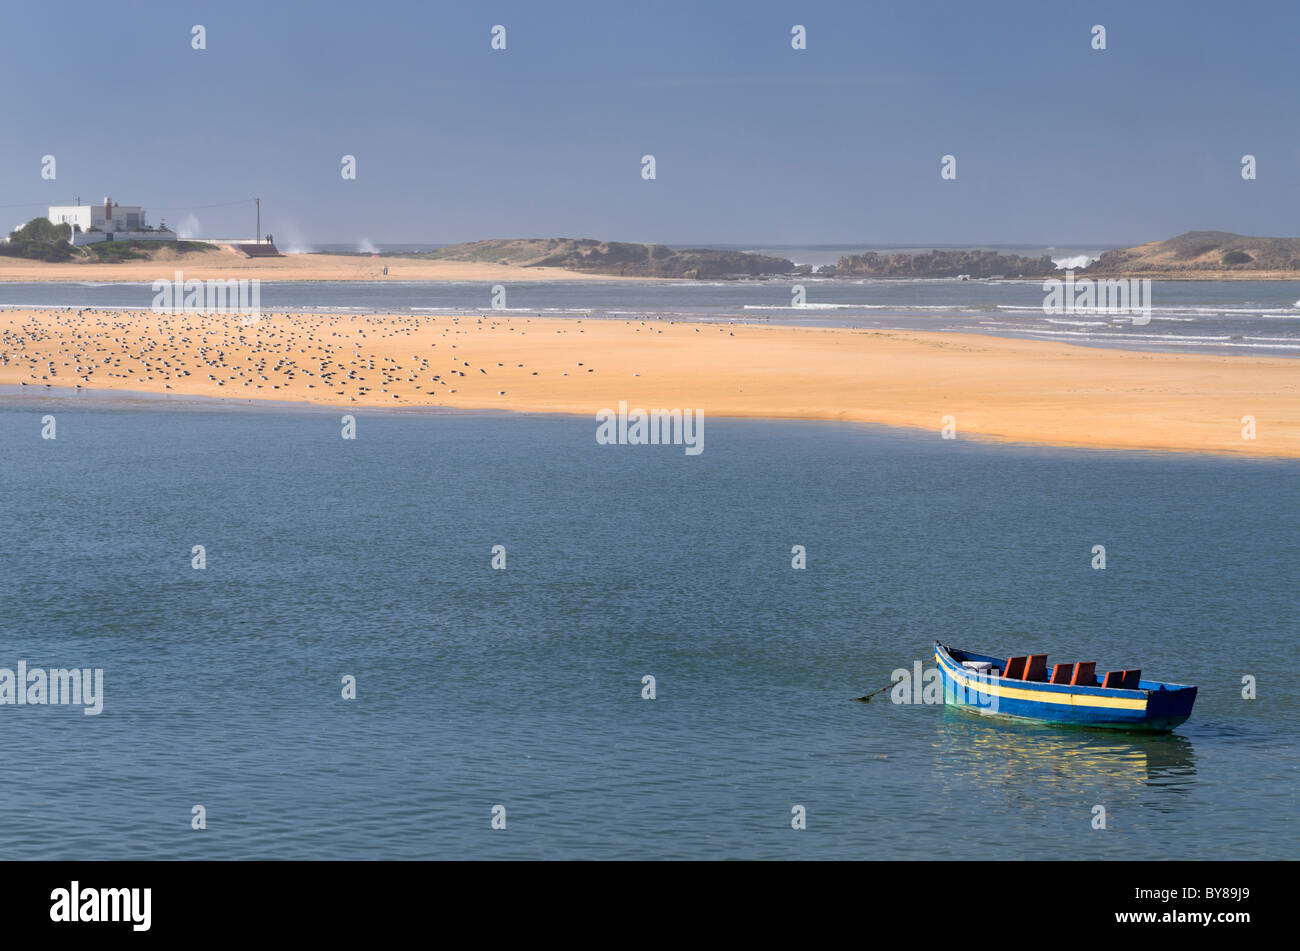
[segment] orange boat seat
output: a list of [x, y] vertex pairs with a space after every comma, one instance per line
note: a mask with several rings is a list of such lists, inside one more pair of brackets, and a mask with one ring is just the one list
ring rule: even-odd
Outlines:
[[1075, 665], [1074, 673], [1070, 681], [1071, 685], [1096, 686], [1096, 678], [1095, 674], [1096, 662], [1080, 662]]
[[1022, 679], [1026, 668], [1027, 657], [1023, 656], [1017, 656], [1008, 658], [1002, 677], [1008, 679]]
[[1028, 657], [1027, 662], [1026, 669], [1022, 679], [1029, 681], [1046, 681], [1046, 672], [1047, 654], [1035, 654]]
[[1051, 677], [1049, 682], [1053, 684], [1070, 684], [1075, 665], [1072, 663], [1058, 663], [1053, 666]]
[[1107, 673], [1103, 687], [1135, 690], [1139, 688], [1141, 670], [1136, 668], [1131, 670], [1111, 671]]

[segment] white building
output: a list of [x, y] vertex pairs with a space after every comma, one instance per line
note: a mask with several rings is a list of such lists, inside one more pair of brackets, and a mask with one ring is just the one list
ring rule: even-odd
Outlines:
[[67, 224], [72, 226], [72, 243], [78, 245], [107, 240], [176, 240], [176, 234], [168, 229], [148, 230], [144, 208], [140, 206], [124, 206], [113, 202], [107, 196], [101, 204], [89, 205], [49, 206], [48, 220], [55, 224]]

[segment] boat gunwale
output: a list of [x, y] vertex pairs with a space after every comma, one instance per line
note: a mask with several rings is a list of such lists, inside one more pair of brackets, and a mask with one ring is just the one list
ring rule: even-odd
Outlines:
[[[1046, 693], [1138, 699], [1146, 699], [1150, 694], [1162, 692], [1168, 694], [1197, 689], [1196, 685], [1188, 685], [1157, 681], [1139, 681], [1138, 689], [1108, 688], [1097, 685], [1054, 684], [1044, 681], [1028, 681], [1015, 678], [999, 677], [983, 677], [980, 682], [986, 681], [991, 685], [1002, 684]], [[962, 667], [960, 660], [952, 656], [948, 648], [936, 639], [933, 644], [936, 655], [941, 661], [946, 659], [953, 669], [966, 675], [980, 677], [979, 673]], [[1007, 659], [955, 648], [964, 658], [993, 663], [1001, 670], [1005, 670]]]

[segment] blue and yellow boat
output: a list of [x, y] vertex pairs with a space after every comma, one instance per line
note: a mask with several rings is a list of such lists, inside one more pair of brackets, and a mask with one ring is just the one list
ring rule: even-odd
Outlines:
[[1141, 671], [1134, 669], [1108, 672], [1098, 679], [1095, 662], [1056, 663], [1048, 672], [1046, 654], [999, 657], [968, 652], [934, 642], [934, 653], [943, 682], [945, 702], [987, 714], [1031, 719], [1045, 722], [1102, 728], [1168, 732], [1189, 718], [1197, 693], [1197, 687], [1141, 679]]

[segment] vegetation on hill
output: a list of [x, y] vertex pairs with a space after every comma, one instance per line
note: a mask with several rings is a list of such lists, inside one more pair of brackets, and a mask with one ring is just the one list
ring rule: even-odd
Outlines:
[[1253, 237], [1215, 231], [1193, 231], [1165, 240], [1105, 252], [1085, 271], [1089, 274], [1140, 274], [1144, 272], [1178, 273], [1192, 276], [1201, 271], [1300, 271], [1300, 238]]
[[132, 240], [120, 241], [114, 240], [84, 246], [76, 250], [87, 253], [89, 260], [103, 262], [151, 259], [160, 250], [165, 248], [175, 252], [212, 251], [214, 246], [201, 242], [183, 241], [173, 241], [165, 242]]
[[455, 245], [416, 255], [427, 259], [507, 264], [526, 267], [549, 267], [614, 275], [671, 278], [716, 278], [786, 274], [794, 271], [794, 264], [786, 259], [742, 252], [707, 249], [674, 249], [665, 245], [621, 242], [602, 242], [591, 239], [551, 238], [488, 240]]
[[0, 255], [54, 262], [70, 260], [76, 254], [69, 242], [72, 234], [70, 224], [54, 224], [44, 217], [38, 217], [10, 233], [6, 242], [0, 242]]

